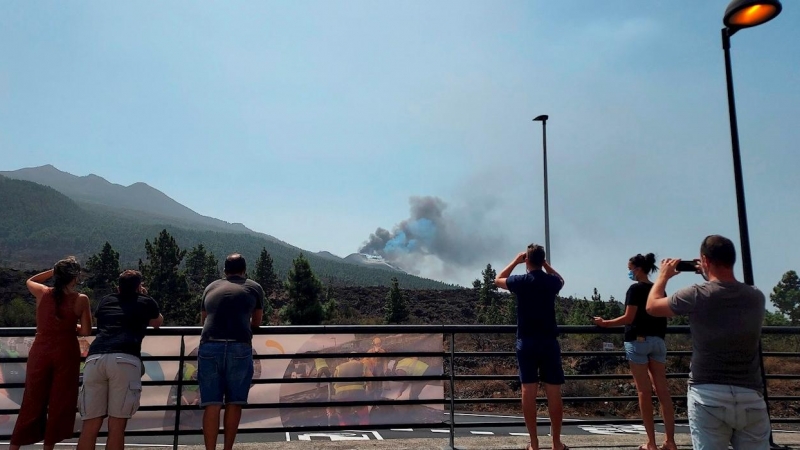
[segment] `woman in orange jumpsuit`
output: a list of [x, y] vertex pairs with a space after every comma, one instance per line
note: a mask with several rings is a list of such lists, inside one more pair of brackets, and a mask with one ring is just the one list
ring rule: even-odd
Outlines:
[[[80, 277], [80, 266], [73, 256], [56, 263], [53, 269], [36, 275], [26, 281], [27, 287], [36, 299], [36, 312], [37, 332], [29, 353], [26, 371], [25, 389], [20, 410], [11, 439], [10, 450], [18, 450], [21, 445], [33, 444], [44, 440], [44, 450], [52, 450], [56, 443], [72, 437], [76, 414], [80, 357], [80, 352], [77, 335], [89, 335], [91, 331], [91, 313], [88, 297], [75, 291]], [[51, 288], [41, 283], [53, 276], [55, 286]]]

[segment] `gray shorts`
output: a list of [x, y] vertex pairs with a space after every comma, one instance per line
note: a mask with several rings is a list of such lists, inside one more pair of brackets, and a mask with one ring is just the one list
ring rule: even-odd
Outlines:
[[130, 418], [139, 409], [142, 386], [142, 363], [140, 359], [132, 355], [119, 353], [92, 355], [87, 357], [83, 377], [83, 382], [79, 395], [79, 408], [82, 420], [86, 420], [108, 416], [116, 418]]

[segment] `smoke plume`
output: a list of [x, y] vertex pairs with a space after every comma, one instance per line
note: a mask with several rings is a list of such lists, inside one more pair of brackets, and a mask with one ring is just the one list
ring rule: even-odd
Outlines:
[[451, 208], [439, 197], [410, 197], [410, 217], [394, 226], [391, 232], [383, 228], [378, 228], [360, 248], [359, 253], [377, 255], [411, 273], [429, 272], [432, 260], [437, 260], [441, 269], [447, 271], [447, 267], [454, 268], [465, 268], [483, 265], [504, 248], [504, 240], [499, 226], [491, 226], [490, 217], [493, 206], [473, 204], [459, 208]]

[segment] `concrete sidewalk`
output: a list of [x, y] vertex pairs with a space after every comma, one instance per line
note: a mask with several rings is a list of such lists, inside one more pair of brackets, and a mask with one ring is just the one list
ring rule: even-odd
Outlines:
[[[307, 450], [311, 449], [332, 450], [361, 450], [365, 449], [384, 450], [438, 450], [448, 448], [449, 441], [445, 438], [439, 439], [397, 439], [378, 441], [347, 441], [333, 442], [327, 441], [285, 442], [238, 444], [233, 448], [239, 450]], [[582, 436], [566, 436], [564, 441], [572, 449], [634, 450], [645, 441], [641, 435], [603, 435]], [[528, 441], [522, 437], [469, 437], [456, 439], [456, 448], [463, 450], [524, 450]], [[775, 441], [779, 444], [795, 450], [800, 450], [800, 434], [775, 433]], [[677, 434], [676, 439], [681, 450], [691, 450], [690, 436], [684, 434]], [[550, 449], [552, 444], [548, 437], [539, 437], [540, 449]], [[204, 450], [203, 446], [181, 446], [181, 450]], [[164, 450], [163, 446], [148, 450]], [[658, 434], [659, 443], [663, 436]], [[142, 447], [136, 447], [137, 450], [142, 450]]]

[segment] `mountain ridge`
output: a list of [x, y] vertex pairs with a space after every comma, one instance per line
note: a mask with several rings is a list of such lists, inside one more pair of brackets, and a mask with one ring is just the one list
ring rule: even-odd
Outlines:
[[305, 254], [320, 280], [353, 286], [387, 286], [392, 277], [398, 277], [402, 286], [414, 289], [451, 289], [459, 287], [437, 281], [376, 267], [364, 267], [343, 260], [333, 255], [325, 257], [274, 239], [267, 239], [257, 233], [245, 233], [193, 226], [174, 218], [170, 221], [155, 215], [144, 215], [134, 209], [117, 208], [106, 205], [75, 200], [51, 187], [29, 181], [13, 179], [0, 175], [0, 204], [4, 204], [4, 212], [0, 217], [0, 265], [18, 268], [40, 268], [52, 265], [54, 261], [71, 254], [79, 257], [83, 261], [100, 250], [104, 242], [108, 241], [120, 254], [120, 261], [123, 266], [137, 267], [139, 259], [145, 259], [144, 240], [152, 240], [165, 228], [176, 240], [182, 249], [188, 249], [201, 243], [220, 259], [233, 252], [240, 252], [253, 264], [263, 247], [272, 255], [277, 275], [282, 278], [287, 274], [294, 258], [301, 253]]
[[179, 221], [191, 225], [225, 231], [253, 233], [275, 241], [281, 240], [267, 234], [254, 231], [239, 223], [233, 223], [200, 214], [173, 199], [163, 192], [143, 182], [136, 182], [128, 186], [111, 182], [101, 176], [94, 174], [79, 176], [60, 170], [51, 164], [41, 166], [24, 168], [12, 171], [0, 171], [0, 175], [13, 179], [29, 181], [50, 187], [79, 203], [97, 204], [114, 208], [128, 209]]

